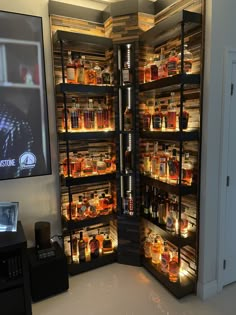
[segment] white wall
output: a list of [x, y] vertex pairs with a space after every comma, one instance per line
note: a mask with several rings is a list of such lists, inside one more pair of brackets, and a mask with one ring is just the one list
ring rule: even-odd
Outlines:
[[44, 220], [51, 222], [51, 234], [61, 233], [59, 210], [59, 187], [57, 171], [58, 167], [57, 156], [56, 131], [55, 118], [55, 107], [54, 92], [52, 72], [52, 64], [50, 36], [50, 28], [48, 12], [48, 0], [16, 0], [18, 1], [0, 0], [0, 10], [15, 12], [38, 16], [42, 16], [45, 57], [45, 63], [47, 90], [49, 113], [51, 151], [52, 169], [52, 175], [4, 181], [0, 181], [0, 201], [19, 201], [20, 209], [19, 214], [19, 218], [22, 222], [25, 232], [27, 240], [34, 243], [34, 222]]
[[236, 22], [235, 18], [236, 6], [236, 0], [206, 0], [206, 24], [205, 57], [204, 90], [203, 113], [203, 130], [202, 153], [201, 188], [200, 223], [200, 230], [199, 275], [198, 292], [201, 297], [205, 298], [214, 294], [217, 292], [217, 271], [218, 237], [218, 223], [219, 205], [219, 183], [220, 147], [221, 120], [223, 77], [223, 64], [224, 54], [226, 47], [232, 47], [236, 48], [236, 39], [235, 32]]

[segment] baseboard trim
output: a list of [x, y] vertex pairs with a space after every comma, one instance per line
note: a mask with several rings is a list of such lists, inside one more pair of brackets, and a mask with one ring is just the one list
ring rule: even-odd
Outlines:
[[217, 281], [216, 280], [203, 284], [200, 282], [198, 282], [197, 287], [197, 296], [201, 298], [203, 300], [205, 300], [217, 294], [218, 290]]

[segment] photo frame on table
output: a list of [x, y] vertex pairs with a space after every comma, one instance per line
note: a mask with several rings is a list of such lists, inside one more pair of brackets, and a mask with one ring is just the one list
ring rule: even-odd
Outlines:
[[45, 175], [51, 174], [51, 163], [49, 133], [47, 96], [46, 91], [45, 65], [44, 56], [42, 18], [40, 17], [8, 12], [0, 10], [0, 180]]
[[16, 232], [17, 230], [17, 224], [19, 209], [19, 203], [17, 202], [0, 202], [0, 232], [7, 232], [5, 231], [12, 232]]

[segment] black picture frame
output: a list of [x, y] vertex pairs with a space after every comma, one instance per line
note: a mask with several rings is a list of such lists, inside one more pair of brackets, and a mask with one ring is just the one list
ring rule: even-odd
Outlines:
[[51, 174], [51, 160], [48, 115], [48, 107], [46, 87], [45, 67], [43, 37], [42, 21], [41, 17], [4, 11], [0, 11], [0, 180], [27, 177], [47, 175]]
[[0, 202], [0, 232], [16, 232], [17, 230], [17, 224], [19, 209], [19, 203], [17, 202]]

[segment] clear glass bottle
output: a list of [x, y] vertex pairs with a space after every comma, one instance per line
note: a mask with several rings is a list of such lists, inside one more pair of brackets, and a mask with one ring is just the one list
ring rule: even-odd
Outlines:
[[72, 98], [72, 106], [70, 110], [70, 116], [71, 126], [71, 130], [74, 131], [79, 130], [79, 114], [76, 103], [76, 100], [73, 96]]
[[93, 99], [89, 99], [88, 104], [88, 108], [84, 110], [84, 128], [87, 129], [95, 129], [95, 114], [93, 106]]
[[160, 56], [160, 64], [158, 70], [158, 78], [160, 79], [165, 78], [169, 75], [168, 74], [166, 63], [164, 51], [164, 50], [163, 46], [161, 49]]
[[189, 152], [185, 152], [184, 157], [184, 159], [182, 165], [182, 183], [186, 185], [190, 185], [192, 184], [193, 172], [193, 165], [191, 161], [190, 160]]
[[152, 263], [155, 264], [160, 264], [161, 260], [161, 244], [160, 237], [158, 236], [156, 237], [155, 237], [152, 247]]
[[76, 77], [75, 66], [72, 60], [72, 57], [71, 52], [72, 51], [68, 50], [68, 56], [66, 66], [67, 83], [76, 83]]
[[147, 106], [146, 105], [145, 103], [145, 109], [143, 114], [141, 118], [142, 122], [141, 120], [142, 129], [145, 131], [149, 131], [151, 126], [151, 117], [152, 117], [150, 112]]
[[170, 182], [177, 183], [179, 178], [179, 161], [177, 159], [177, 150], [174, 148], [172, 151], [172, 156], [169, 158], [168, 162], [169, 174], [169, 178]]
[[167, 111], [167, 129], [175, 130], [176, 128], [176, 108], [175, 97], [175, 93], [173, 92], [171, 92], [171, 97], [168, 104]]
[[168, 268], [170, 260], [170, 254], [168, 246], [166, 241], [164, 241], [164, 249], [162, 253], [161, 254], [161, 270], [164, 274], [168, 274]]
[[[184, 46], [184, 54], [183, 69], [183, 73], [189, 74], [193, 73], [192, 72], [193, 54], [188, 50], [188, 46], [186, 43]], [[178, 63], [177, 67], [178, 69], [178, 73], [181, 73], [181, 51], [178, 55]]]
[[99, 67], [99, 62], [95, 62], [94, 69], [96, 76], [96, 85], [101, 85], [102, 83], [102, 71], [100, 65]]
[[96, 126], [98, 130], [100, 130], [104, 128], [103, 117], [104, 119], [103, 114], [103, 109], [101, 105], [101, 101], [99, 99], [98, 103], [98, 107], [96, 111]]
[[186, 214], [184, 210], [181, 211], [181, 216], [180, 229], [181, 237], [186, 238], [188, 237], [188, 219]]
[[178, 252], [175, 250], [173, 250], [171, 254], [171, 258], [169, 262], [169, 281], [175, 283], [178, 281], [179, 277], [179, 271], [178, 256]]
[[172, 76], [177, 74], [178, 72], [177, 66], [178, 62], [178, 58], [175, 47], [174, 49], [171, 50], [167, 63], [167, 68], [168, 76]]
[[109, 104], [105, 103], [103, 99], [102, 101], [102, 105], [101, 103], [103, 114], [103, 128], [105, 129], [109, 129], [111, 124], [112, 115], [111, 110], [111, 105], [109, 109]]

